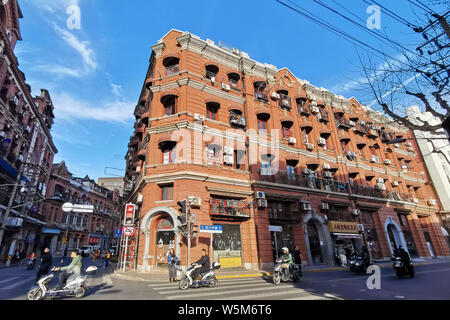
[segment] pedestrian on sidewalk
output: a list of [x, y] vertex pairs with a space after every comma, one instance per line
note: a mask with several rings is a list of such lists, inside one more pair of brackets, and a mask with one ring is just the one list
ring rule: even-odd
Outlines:
[[176, 256], [174, 248], [170, 248], [170, 249], [167, 256], [168, 265], [169, 273], [169, 280], [170, 282], [174, 281], [174, 283], [177, 279], [177, 277], [176, 262], [180, 259]]
[[46, 247], [42, 256], [41, 255], [40, 265], [37, 273], [36, 276], [35, 282], [37, 282], [43, 274], [44, 275], [45, 275], [49, 273], [49, 270], [51, 266], [53, 258], [49, 248], [47, 247]]
[[111, 257], [111, 252], [109, 251], [107, 251], [105, 257], [104, 264], [104, 268], [108, 267], [109, 265], [109, 261]]
[[346, 253], [343, 247], [341, 247], [338, 252], [339, 252], [339, 256], [341, 264], [341, 266], [347, 266], [347, 262]]

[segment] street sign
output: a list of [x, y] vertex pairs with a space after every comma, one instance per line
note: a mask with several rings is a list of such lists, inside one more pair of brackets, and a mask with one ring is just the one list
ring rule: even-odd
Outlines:
[[62, 210], [65, 212], [69, 212], [73, 210], [73, 204], [69, 202], [65, 203], [64, 203], [62, 207]]
[[222, 227], [221, 225], [200, 225], [200, 232], [207, 233], [221, 233], [223, 232]]
[[135, 206], [135, 205], [131, 203], [127, 203], [125, 207], [125, 220], [124, 225], [128, 226], [134, 224]]
[[282, 227], [280, 226], [273, 226], [269, 225], [269, 231], [272, 232], [282, 232]]
[[123, 229], [123, 234], [128, 237], [134, 235], [135, 231], [135, 230], [134, 226], [124, 226]]
[[122, 228], [115, 228], [115, 233], [114, 238], [120, 238], [122, 234]]

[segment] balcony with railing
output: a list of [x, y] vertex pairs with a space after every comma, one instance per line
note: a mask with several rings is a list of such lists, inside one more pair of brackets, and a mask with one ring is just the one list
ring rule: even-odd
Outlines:
[[386, 199], [395, 201], [414, 202], [414, 197], [412, 194], [399, 192], [388, 190], [384, 190], [377, 188], [366, 186], [351, 186], [352, 192], [354, 194], [375, 198]]
[[270, 174], [274, 171], [270, 168], [261, 168], [258, 173], [257, 179], [260, 181], [281, 184], [289, 185], [320, 190], [325, 191], [348, 193], [349, 191], [349, 187], [347, 183], [335, 180], [331, 178], [319, 178], [312, 175], [300, 174], [295, 173], [291, 173], [280, 171], [276, 173]]
[[241, 219], [245, 220], [250, 218], [251, 214], [251, 202], [242, 201], [238, 200], [234, 200], [210, 199], [210, 214], [212, 218], [222, 218]]
[[348, 120], [342, 117], [337, 117], [336, 115], [335, 120], [336, 118], [336, 124], [337, 128], [341, 128], [348, 129], [352, 127], [353, 126], [349, 119]]
[[304, 116], [308, 116], [311, 114], [310, 105], [310, 104], [306, 102], [306, 99], [302, 98], [297, 98], [296, 100], [297, 106], [297, 110], [300, 115]]
[[278, 101], [278, 103], [279, 107], [284, 108], [291, 109], [292, 107], [291, 102], [291, 98], [288, 96], [284, 94], [280, 93], [280, 97]]

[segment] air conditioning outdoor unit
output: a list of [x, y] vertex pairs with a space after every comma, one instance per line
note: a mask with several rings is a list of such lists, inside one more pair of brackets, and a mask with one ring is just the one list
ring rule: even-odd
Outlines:
[[386, 187], [384, 183], [378, 183], [377, 185], [380, 190], [385, 191], [386, 189]]
[[143, 196], [140, 192], [137, 196], [136, 203], [142, 203], [143, 201]]
[[365, 125], [366, 124], [365, 121], [360, 121], [360, 124]]
[[329, 170], [331, 168], [330, 164], [326, 163], [324, 164], [323, 165], [323, 169]]
[[290, 137], [289, 140], [289, 144], [296, 144], [296, 138], [292, 137]]
[[377, 159], [377, 157], [376, 156], [372, 156], [371, 161], [369, 162], [374, 163], [378, 162]]
[[260, 208], [266, 208], [267, 206], [267, 200], [265, 199], [257, 199], [257, 207]]
[[407, 165], [402, 165], [402, 169], [408, 169]]
[[419, 204], [419, 200], [417, 198], [413, 198], [413, 202], [417, 204], [418, 202]]
[[246, 119], [242, 117], [241, 117], [239, 125], [240, 123], [240, 125], [245, 127], [246, 125]]
[[266, 195], [265, 197], [265, 192], [259, 191], [257, 191], [256, 194], [256, 199], [265, 199]]
[[311, 170], [306, 168], [304, 169], [303, 169], [302, 173], [307, 175], [311, 174]]
[[321, 203], [321, 207], [320, 205], [321, 210], [329, 210], [329, 204], [327, 203]]
[[353, 211], [352, 209], [352, 214], [356, 216], [360, 215], [360, 210], [358, 209], [354, 209]]
[[409, 147], [406, 149], [410, 152], [414, 152], [414, 148], [413, 147]]
[[260, 175], [272, 175], [272, 169], [270, 168], [261, 168], [260, 171]]
[[384, 183], [384, 179], [382, 178], [377, 178], [377, 182], [380, 183]]
[[353, 121], [349, 121], [349, 126], [351, 127], [355, 127], [356, 125], [357, 124]]
[[227, 83], [222, 83], [222, 89], [226, 91], [229, 91], [230, 89], [230, 85], [226, 84]]
[[384, 162], [384, 164], [390, 165], [391, 164], [391, 160], [387, 159], [385, 159]]
[[190, 199], [190, 204], [191, 206], [200, 207], [201, 205], [201, 198], [199, 197], [195, 197]]
[[274, 99], [280, 99], [280, 95], [278, 93], [274, 92], [272, 92], [271, 97]]
[[395, 143], [394, 146], [395, 148], [399, 148], [399, 144], [397, 143]]
[[136, 172], [140, 173], [141, 171], [141, 167], [139, 166], [137, 167], [136, 168]]
[[325, 171], [324, 174], [325, 177], [328, 178], [333, 178], [333, 176], [332, 172], [328, 171]]
[[234, 151], [234, 149], [233, 148], [229, 146], [225, 146], [224, 149], [224, 153], [228, 155], [232, 155]]
[[412, 147], [412, 143], [411, 142], [407, 142], [404, 144], [408, 147]]
[[318, 138], [318, 144], [321, 145], [325, 145], [326, 144], [326, 140], [323, 138]]
[[314, 144], [308, 143], [306, 145], [306, 149], [309, 150], [313, 150], [314, 148]]
[[312, 210], [311, 205], [312, 204], [303, 202], [302, 204], [301, 202], [301, 209], [304, 211], [308, 211]]
[[437, 205], [437, 203], [436, 199], [429, 199], [428, 201], [428, 205]]
[[408, 172], [408, 170], [404, 169], [402, 170], [403, 174], [407, 174]]
[[210, 81], [211, 79], [211, 83], [215, 83], [215, 77], [211, 77]]
[[23, 155], [20, 154], [18, 157], [18, 160], [22, 162], [24, 161], [24, 159]]
[[393, 181], [392, 184], [392, 186], [398, 186], [399, 184], [399, 182], [397, 181]]
[[317, 106], [312, 106], [311, 111], [313, 114], [319, 113], [320, 110], [319, 109]]
[[222, 157], [224, 158], [224, 163], [227, 164], [233, 164], [234, 160], [233, 162], [233, 156], [226, 156]]
[[201, 121], [205, 121], [205, 116], [200, 114], [194, 113], [194, 120]]

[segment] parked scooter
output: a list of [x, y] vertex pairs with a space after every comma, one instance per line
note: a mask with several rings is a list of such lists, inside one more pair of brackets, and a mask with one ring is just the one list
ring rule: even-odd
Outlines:
[[218, 270], [220, 267], [220, 263], [214, 262], [209, 272], [204, 273], [200, 275], [202, 279], [198, 280], [194, 280], [192, 276], [194, 270], [202, 266], [192, 263], [181, 280], [179, 284], [179, 289], [183, 290], [187, 289], [191, 287], [195, 288], [202, 287], [214, 287], [217, 285], [218, 281], [215, 275], [214, 270]]
[[405, 264], [401, 257], [399, 256], [393, 256], [390, 260], [394, 261], [393, 266], [394, 271], [395, 271], [398, 278], [400, 278], [404, 275], [408, 275], [412, 278], [414, 277], [415, 271], [414, 267], [411, 261], [409, 264], [409, 267], [405, 265]]
[[86, 281], [88, 276], [95, 274], [97, 270], [97, 266], [91, 266], [86, 269], [86, 275], [79, 275], [74, 278], [70, 277], [67, 281], [66, 284], [62, 290], [50, 289], [49, 290], [48, 285], [54, 277], [55, 267], [51, 268], [51, 273], [41, 278], [37, 281], [38, 286], [33, 287], [27, 294], [28, 300], [41, 300], [47, 298], [70, 296], [74, 296], [77, 298], [81, 298], [85, 295], [86, 289]]
[[290, 271], [289, 264], [285, 263], [285, 261], [281, 259], [277, 259], [276, 262], [274, 269], [273, 276], [272, 276], [274, 284], [278, 285], [281, 281], [285, 282], [290, 281], [296, 282], [300, 279], [299, 278], [303, 276], [302, 273], [301, 265], [293, 264], [291, 264], [292, 271], [291, 269]]

